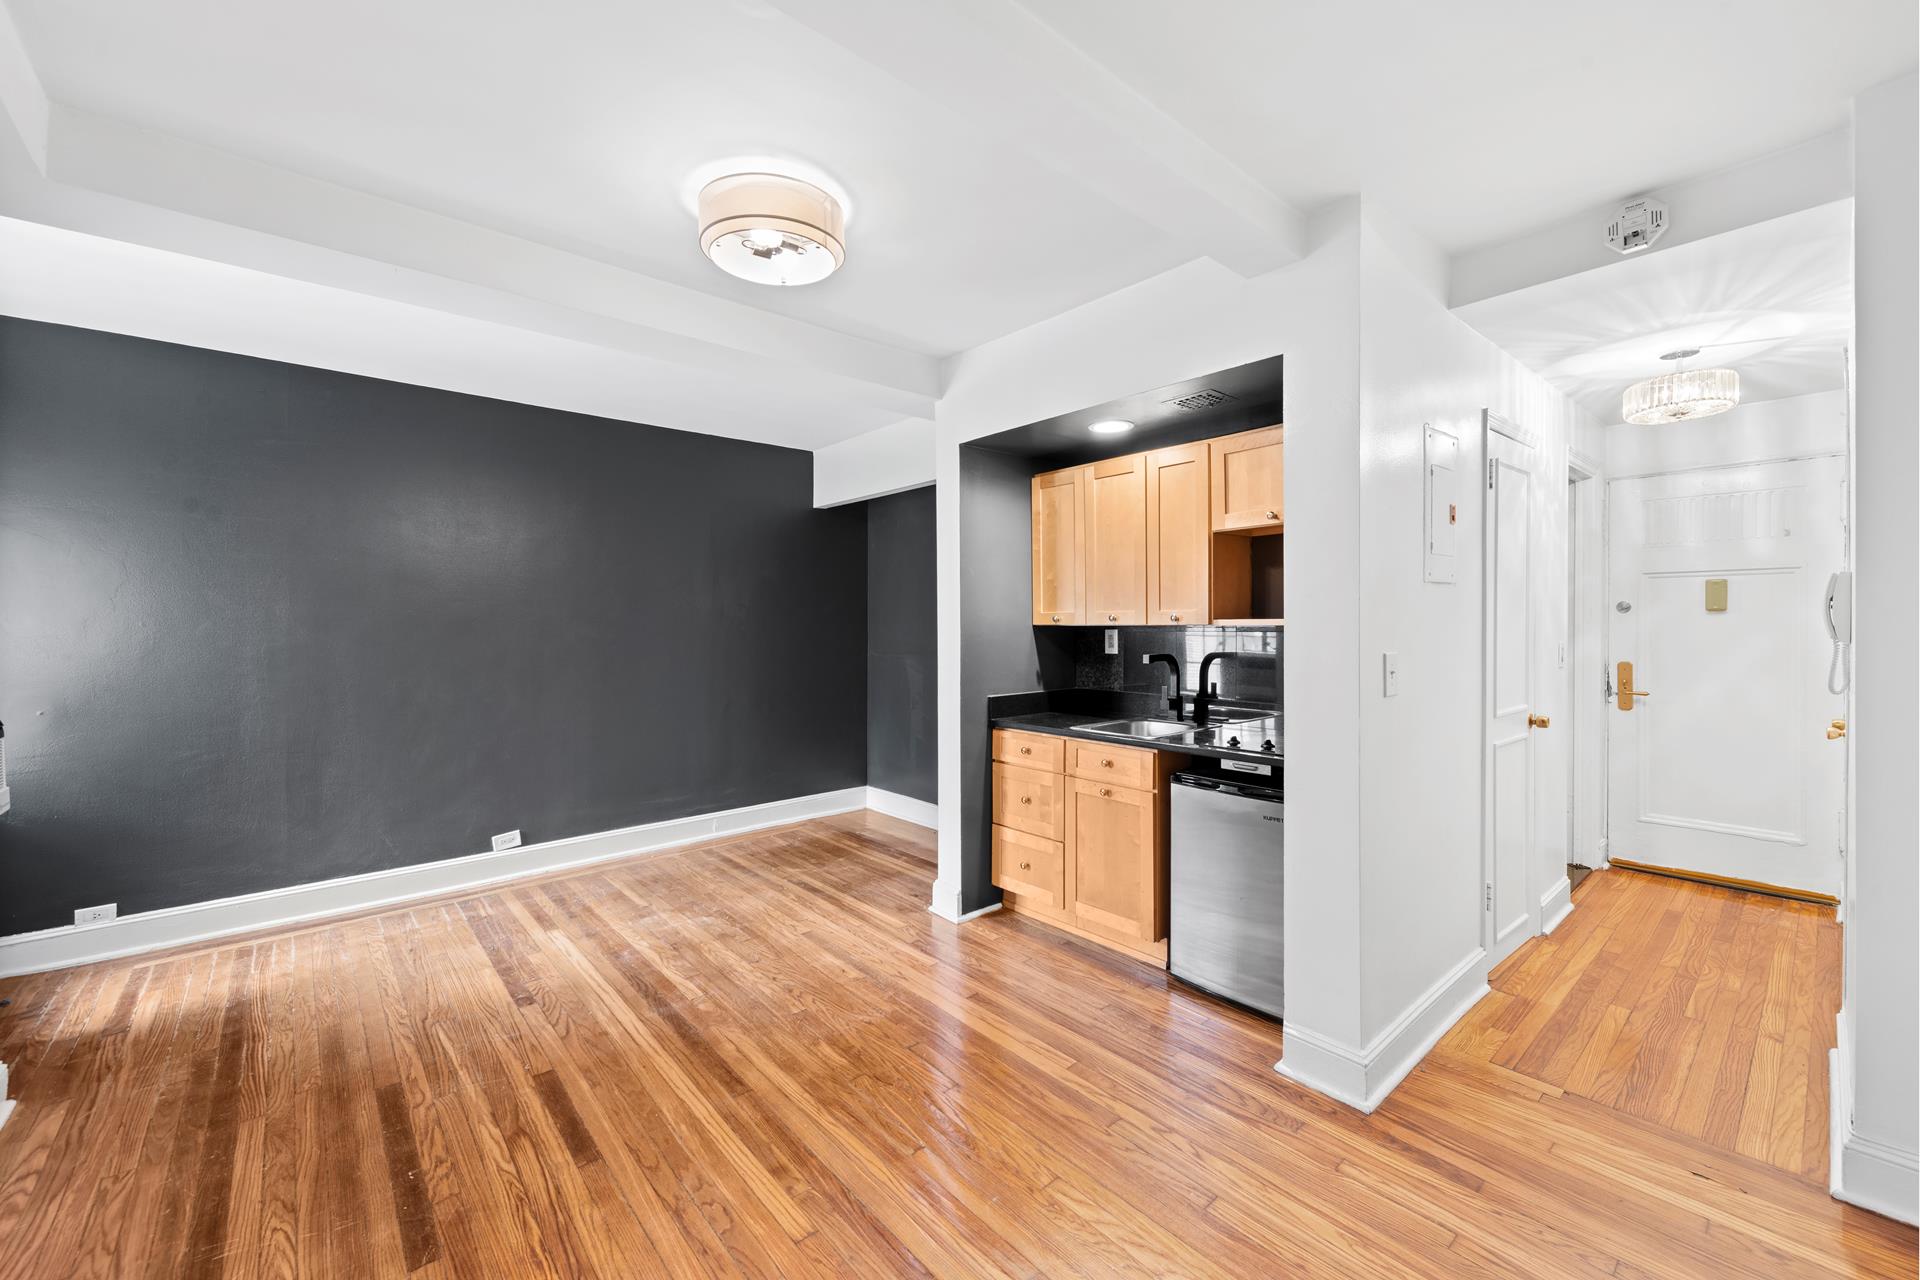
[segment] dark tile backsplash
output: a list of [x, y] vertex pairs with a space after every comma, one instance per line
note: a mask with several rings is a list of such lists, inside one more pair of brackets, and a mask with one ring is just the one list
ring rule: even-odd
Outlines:
[[1220, 651], [1233, 655], [1215, 661], [1211, 674], [1222, 698], [1279, 707], [1283, 634], [1280, 628], [1228, 628], [1207, 626], [1199, 627], [1118, 627], [1119, 654], [1104, 652], [1105, 628], [1075, 628], [1072, 639], [1076, 687], [1081, 689], [1148, 690], [1165, 695], [1168, 673], [1163, 663], [1144, 664], [1145, 654], [1170, 652], [1182, 661], [1182, 691], [1189, 696], [1196, 691], [1200, 664], [1207, 652]]

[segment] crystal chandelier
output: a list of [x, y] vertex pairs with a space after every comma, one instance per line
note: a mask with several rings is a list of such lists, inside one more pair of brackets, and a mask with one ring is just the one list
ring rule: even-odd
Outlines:
[[[1717, 368], [1698, 370], [1682, 369], [1634, 384], [1623, 394], [1622, 411], [1625, 422], [1635, 425], [1651, 425], [1706, 417], [1728, 411], [1738, 405], [1740, 396], [1738, 374], [1730, 369]], [[1663, 354], [1661, 360], [1683, 360], [1699, 354], [1697, 348]]]

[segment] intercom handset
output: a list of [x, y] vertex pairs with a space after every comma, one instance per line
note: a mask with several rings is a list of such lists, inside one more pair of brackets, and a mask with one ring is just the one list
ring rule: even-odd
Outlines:
[[1828, 678], [1828, 690], [1836, 695], [1845, 693], [1850, 683], [1850, 648], [1853, 631], [1852, 585], [1854, 577], [1850, 571], [1840, 571], [1830, 576], [1825, 603], [1824, 621], [1834, 647]]

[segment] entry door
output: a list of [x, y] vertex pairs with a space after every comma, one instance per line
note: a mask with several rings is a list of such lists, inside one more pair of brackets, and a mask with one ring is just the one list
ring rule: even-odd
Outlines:
[[1487, 436], [1489, 463], [1485, 539], [1485, 727], [1486, 885], [1484, 890], [1485, 940], [1491, 963], [1497, 963], [1539, 930], [1539, 901], [1528, 874], [1534, 842], [1534, 756], [1531, 721], [1534, 714], [1533, 516], [1535, 488], [1530, 447], [1490, 430]]
[[1845, 743], [1827, 735], [1846, 713], [1844, 696], [1827, 692], [1827, 665], [1832, 646], [1823, 621], [1828, 575], [1843, 567], [1844, 460], [1829, 458], [1615, 481], [1610, 492], [1611, 663], [1632, 662], [1632, 686], [1609, 705], [1610, 857], [1823, 894], [1840, 895]]

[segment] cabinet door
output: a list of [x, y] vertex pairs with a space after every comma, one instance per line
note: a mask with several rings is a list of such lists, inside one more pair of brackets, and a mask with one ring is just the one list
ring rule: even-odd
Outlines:
[[1212, 464], [1212, 529], [1218, 532], [1281, 527], [1284, 523], [1283, 494], [1283, 427], [1276, 426], [1220, 438], [1209, 442]]
[[1083, 575], [1086, 480], [1088, 468], [1078, 467], [1033, 477], [1032, 486], [1032, 603], [1034, 625], [1080, 625], [1086, 592]]
[[1153, 451], [1146, 456], [1147, 546], [1147, 625], [1188, 625], [1208, 622], [1211, 545], [1209, 505], [1210, 469], [1208, 445], [1202, 442]]
[[1085, 574], [1086, 578], [1085, 623], [1089, 625], [1140, 625], [1146, 621], [1146, 455], [1137, 454], [1094, 463], [1087, 467]]
[[1155, 793], [1072, 778], [1067, 849], [1074, 870], [1069, 880], [1075, 922], [1089, 931], [1152, 944], [1164, 936], [1164, 917], [1160, 886], [1161, 868]]

